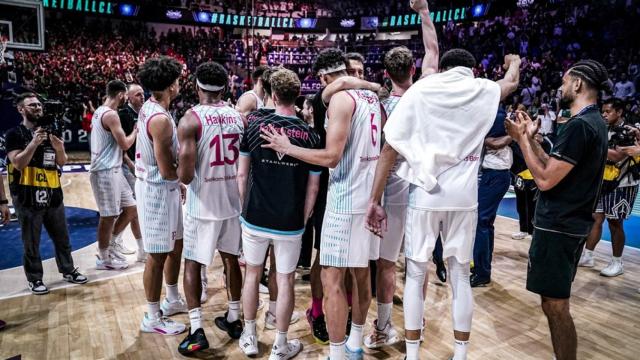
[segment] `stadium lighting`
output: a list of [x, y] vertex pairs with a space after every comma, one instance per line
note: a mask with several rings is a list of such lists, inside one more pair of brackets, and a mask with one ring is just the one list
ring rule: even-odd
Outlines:
[[120, 14], [123, 16], [132, 16], [134, 12], [134, 8], [132, 5], [128, 4], [122, 4], [119, 6], [120, 12]]
[[209, 22], [210, 20], [210, 14], [207, 12], [203, 11], [198, 13], [198, 20], [201, 22]]
[[484, 4], [479, 4], [473, 7], [473, 17], [479, 17], [483, 15], [484, 15]]

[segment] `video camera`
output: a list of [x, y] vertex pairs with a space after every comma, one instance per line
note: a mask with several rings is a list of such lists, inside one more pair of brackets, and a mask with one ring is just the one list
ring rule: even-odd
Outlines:
[[55, 100], [47, 100], [43, 102], [43, 111], [44, 115], [38, 122], [39, 127], [45, 130], [48, 134], [52, 134], [57, 137], [61, 138], [64, 130], [64, 122], [62, 119], [65, 112], [65, 108], [63, 104], [59, 101]]
[[613, 133], [609, 141], [609, 147], [611, 148], [629, 146], [635, 145], [636, 137], [629, 126], [619, 126], [611, 129]]

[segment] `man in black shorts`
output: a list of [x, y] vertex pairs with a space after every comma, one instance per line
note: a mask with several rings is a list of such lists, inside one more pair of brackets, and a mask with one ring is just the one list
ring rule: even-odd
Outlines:
[[561, 107], [571, 109], [572, 116], [552, 148], [550, 155], [546, 155], [539, 143], [533, 139], [540, 123], [533, 122], [525, 112], [518, 112], [516, 121], [509, 120], [505, 122], [509, 135], [519, 144], [528, 167], [540, 191], [534, 219], [534, 231], [530, 249], [526, 289], [541, 296], [543, 310], [548, 320], [555, 355], [558, 360], [576, 360], [577, 342], [576, 330], [570, 312], [569, 301], [572, 283], [583, 247], [594, 221], [592, 217], [600, 189], [607, 152], [607, 128], [597, 106], [598, 94], [606, 85], [608, 74], [603, 65], [593, 60], [583, 60], [573, 65], [563, 76]]

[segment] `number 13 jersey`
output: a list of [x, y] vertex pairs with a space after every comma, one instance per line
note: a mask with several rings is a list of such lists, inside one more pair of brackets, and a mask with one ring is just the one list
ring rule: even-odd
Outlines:
[[[354, 100], [354, 110], [352, 116], [348, 138], [341, 159], [335, 168], [330, 169], [328, 194], [327, 199], [327, 211], [342, 214], [361, 214], [366, 212], [374, 178], [376, 165], [380, 155], [381, 127], [381, 119], [382, 119], [380, 102], [376, 94], [368, 90], [347, 90], [346, 93]], [[329, 112], [324, 127], [328, 127], [331, 121]]]
[[239, 216], [241, 209], [240, 199], [237, 181], [237, 161], [240, 154], [239, 149], [244, 131], [244, 124], [240, 113], [228, 106], [222, 104], [218, 105], [198, 105], [190, 109], [200, 123], [196, 147], [197, 151], [194, 177], [188, 188], [186, 207], [186, 214], [196, 219], [211, 220], [222, 220]]

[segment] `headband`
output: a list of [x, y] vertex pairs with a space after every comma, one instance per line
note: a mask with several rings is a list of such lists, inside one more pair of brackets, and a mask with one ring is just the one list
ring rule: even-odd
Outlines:
[[340, 71], [343, 71], [347, 69], [345, 65], [346, 64], [337, 64], [332, 67], [329, 67], [321, 69], [318, 72], [319, 75], [324, 75]]
[[201, 83], [198, 79], [197, 81], [197, 85], [202, 89], [207, 91], [216, 92], [223, 90], [226, 87], [224, 86], [212, 85], [208, 85]]

